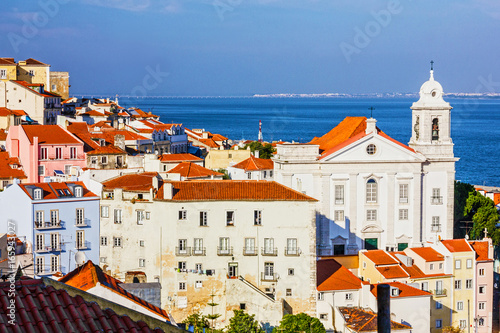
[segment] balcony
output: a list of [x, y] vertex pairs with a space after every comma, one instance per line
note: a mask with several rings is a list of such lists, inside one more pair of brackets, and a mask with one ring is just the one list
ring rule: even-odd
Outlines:
[[47, 253], [52, 251], [52, 247], [49, 245], [43, 245], [39, 246], [37, 243], [37, 246], [35, 248], [35, 252], [38, 253]]
[[258, 248], [256, 247], [244, 247], [243, 250], [243, 255], [248, 256], [254, 256], [258, 255]]
[[47, 267], [36, 267], [35, 274], [38, 275], [52, 275], [58, 272], [66, 272], [65, 267], [60, 265], [53, 265], [55, 266]]
[[59, 220], [57, 221], [45, 221], [47, 222], [39, 221], [34, 221], [34, 225], [36, 230], [44, 230], [59, 229], [63, 229], [65, 224], [64, 221]]
[[217, 255], [222, 256], [232, 256], [233, 254], [233, 247], [217, 247]]
[[81, 228], [86, 227], [90, 227], [91, 225], [91, 220], [86, 218], [82, 219], [75, 219], [75, 226]]
[[437, 290], [433, 290], [435, 291], [433, 292], [436, 297], [445, 297], [447, 294], [447, 290], [445, 289], [435, 289]]
[[202, 247], [198, 248], [193, 248], [192, 255], [195, 256], [205, 256], [206, 254], [206, 249], [205, 247]]
[[61, 243], [57, 244], [51, 244], [51, 252], [65, 252], [66, 250], [65, 248], [65, 244]]
[[298, 256], [300, 255], [301, 251], [299, 248], [295, 247], [285, 247], [285, 255], [288, 256]]
[[261, 254], [264, 256], [277, 256], [278, 252], [276, 247], [262, 247], [261, 250]]
[[191, 247], [176, 247], [176, 256], [190, 256], [191, 254]]
[[77, 250], [90, 250], [91, 246], [91, 245], [90, 241], [86, 241], [82, 242], [76, 242], [75, 246]]
[[443, 197], [441, 196], [432, 196], [431, 199], [431, 204], [435, 205], [439, 205], [443, 204]]
[[261, 281], [263, 281], [276, 282], [278, 279], [278, 274], [276, 273], [269, 273], [261, 272]]

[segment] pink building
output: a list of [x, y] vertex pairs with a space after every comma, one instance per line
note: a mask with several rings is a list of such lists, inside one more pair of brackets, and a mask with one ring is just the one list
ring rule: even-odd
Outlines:
[[86, 167], [86, 157], [84, 151], [84, 144], [75, 136], [63, 128], [57, 125], [22, 125], [18, 126], [10, 126], [6, 141], [6, 148], [12, 158], [18, 157], [23, 167], [28, 178], [26, 182], [43, 182], [44, 177], [69, 175], [77, 169]]
[[476, 253], [476, 281], [474, 299], [475, 297], [475, 313], [474, 320], [472, 324], [474, 327], [474, 332], [481, 333], [492, 332], [493, 318], [494, 271], [493, 247], [491, 238], [486, 238], [481, 241], [468, 241]]

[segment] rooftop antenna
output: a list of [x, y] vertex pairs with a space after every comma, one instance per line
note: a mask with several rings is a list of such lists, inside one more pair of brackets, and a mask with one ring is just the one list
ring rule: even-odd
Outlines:
[[368, 108], [371, 112], [370, 118], [373, 118], [373, 110], [374, 110], [376, 109], [372, 106], [369, 108]]

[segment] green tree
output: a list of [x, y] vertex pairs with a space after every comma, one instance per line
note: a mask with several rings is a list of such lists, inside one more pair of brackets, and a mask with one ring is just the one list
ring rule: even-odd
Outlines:
[[245, 150], [248, 146], [253, 154], [255, 151], [259, 151], [259, 158], [266, 159], [270, 159], [275, 151], [275, 150], [270, 143], [268, 143], [264, 145], [260, 142], [256, 141], [254, 141], [249, 144], [247, 144], [244, 148]]
[[442, 333], [462, 333], [463, 331], [464, 330], [458, 327], [448, 326], [442, 329]]
[[182, 322], [186, 324], [194, 327], [194, 333], [201, 333], [203, 332], [203, 328], [210, 328], [209, 323], [206, 317], [201, 315], [198, 313], [194, 313], [190, 315]]
[[466, 183], [455, 181], [454, 188], [454, 238], [465, 238], [465, 229], [460, 229], [461, 222], [467, 220], [464, 211], [466, 203], [468, 197], [471, 192], [475, 192], [473, 185]]
[[234, 310], [234, 316], [230, 319], [230, 323], [227, 328], [226, 333], [264, 333], [265, 331], [261, 329], [259, 323], [254, 319], [255, 315], [250, 315], [246, 313], [242, 310]]
[[223, 179], [226, 180], [230, 179], [227, 169], [219, 168], [221, 169], [214, 170], [217, 172], [225, 174], [223, 175]]
[[211, 296], [211, 302], [207, 303], [207, 305], [211, 307], [211, 314], [207, 315], [206, 318], [210, 320], [211, 320], [211, 325], [212, 329], [215, 328], [215, 320], [221, 316], [221, 314], [215, 313], [213, 312], [215, 311], [214, 308], [220, 304], [214, 302], [214, 297], [215, 295], [213, 293], [209, 296]]
[[484, 229], [487, 228], [488, 236], [491, 237], [494, 245], [498, 245], [500, 240], [500, 230], [495, 227], [498, 222], [500, 217], [493, 201], [477, 192], [471, 192], [467, 199], [463, 214], [468, 218], [472, 218], [473, 223], [473, 227], [470, 235], [472, 239], [482, 239], [484, 236]]
[[315, 333], [325, 333], [326, 331], [322, 323], [316, 318], [310, 316], [304, 313], [299, 313], [301, 314], [293, 315], [289, 314], [284, 316], [281, 321], [279, 326], [273, 329], [273, 333], [294, 333], [298, 332]]

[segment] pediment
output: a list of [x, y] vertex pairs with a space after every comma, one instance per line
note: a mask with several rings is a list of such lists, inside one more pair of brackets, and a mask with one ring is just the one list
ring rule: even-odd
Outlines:
[[339, 235], [339, 236], [336, 237], [330, 240], [334, 243], [345, 243], [347, 239], [348, 238], [343, 237]]
[[380, 226], [373, 224], [366, 226], [360, 231], [363, 233], [382, 233], [384, 231]]

